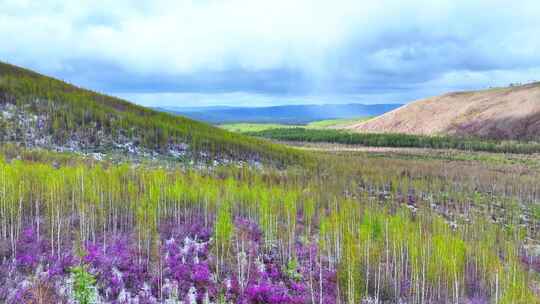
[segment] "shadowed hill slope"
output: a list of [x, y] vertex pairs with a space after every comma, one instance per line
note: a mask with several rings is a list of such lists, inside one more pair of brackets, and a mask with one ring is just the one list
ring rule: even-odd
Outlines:
[[105, 152], [109, 149], [120, 149], [132, 153], [139, 153], [147, 155], [164, 154], [180, 157], [211, 159], [219, 158], [239, 160], [260, 160], [288, 162], [302, 158], [303, 154], [281, 145], [272, 144], [265, 141], [234, 133], [186, 118], [156, 111], [133, 104], [127, 101], [94, 92], [12, 65], [0, 62], [0, 142], [17, 142], [29, 147], [36, 146], [58, 150], [81, 151], [96, 151]]
[[540, 83], [534, 83], [515, 87], [497, 88], [481, 91], [461, 92], [451, 93], [421, 100], [408, 104], [371, 120], [348, 126], [348, 129], [360, 132], [383, 133], [399, 133], [429, 135], [446, 135], [469, 136], [497, 139], [516, 139], [525, 140], [532, 139], [536, 140], [540, 139]]

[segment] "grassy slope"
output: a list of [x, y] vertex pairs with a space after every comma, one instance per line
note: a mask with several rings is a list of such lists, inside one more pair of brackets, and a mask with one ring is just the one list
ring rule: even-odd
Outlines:
[[125, 137], [134, 138], [142, 147], [163, 151], [171, 144], [188, 143], [194, 152], [202, 152], [236, 158], [258, 158], [275, 161], [294, 161], [305, 156], [289, 148], [239, 134], [234, 133], [203, 123], [182, 117], [152, 110], [127, 101], [88, 90], [12, 65], [0, 62], [0, 104], [10, 103], [32, 113], [44, 115], [48, 118], [47, 129], [60, 142], [65, 141], [75, 133], [86, 134], [89, 139], [106, 133], [113, 137]]

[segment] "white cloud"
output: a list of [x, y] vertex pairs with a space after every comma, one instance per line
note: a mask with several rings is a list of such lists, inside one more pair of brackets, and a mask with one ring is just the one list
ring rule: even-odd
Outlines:
[[[453, 86], [447, 75], [479, 74], [475, 81], [480, 85], [512, 78], [527, 78], [530, 70], [540, 66], [540, 3], [536, 0], [523, 0], [509, 8], [507, 1], [491, 0], [400, 1], [396, 0], [369, 1], [349, 0], [338, 1], [290, 0], [257, 1], [249, 0], [216, 1], [212, 0], [188, 1], [159, 0], [151, 1], [59, 1], [0, 0], [0, 59], [59, 75], [82, 72], [73, 67], [73, 62], [81, 61], [110, 63], [134, 75], [165, 75], [169, 77], [196, 75], [201, 71], [209, 78], [212, 72], [241, 71], [246, 73], [269, 70], [288, 70], [300, 72], [316, 93], [331, 94], [343, 87], [370, 87], [398, 86], [410, 90], [418, 90], [427, 85]], [[87, 82], [99, 85], [99, 79], [92, 79]]]

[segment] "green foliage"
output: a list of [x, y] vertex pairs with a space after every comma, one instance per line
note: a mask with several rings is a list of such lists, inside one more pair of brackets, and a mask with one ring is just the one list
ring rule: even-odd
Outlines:
[[232, 221], [231, 212], [229, 204], [225, 202], [221, 204], [218, 210], [215, 227], [215, 235], [217, 244], [224, 244], [228, 243], [231, 239], [232, 234], [234, 226]]
[[296, 281], [300, 281], [302, 279], [302, 275], [299, 272], [298, 267], [298, 261], [294, 258], [290, 258], [288, 262], [284, 270], [284, 271], [288, 278], [289, 278]]
[[313, 198], [308, 198], [304, 201], [303, 210], [304, 222], [307, 228], [306, 229], [306, 233], [308, 237], [311, 235], [312, 228], [313, 224], [313, 218], [315, 214], [316, 209], [315, 211], [316, 206], [315, 201]]
[[71, 271], [73, 279], [73, 291], [75, 300], [80, 304], [92, 304], [97, 303], [96, 291], [95, 286], [96, 280], [92, 274], [88, 273], [84, 266], [72, 267]]
[[382, 225], [380, 216], [376, 213], [371, 213], [370, 211], [366, 211], [364, 215], [363, 220], [360, 226], [360, 230], [362, 234], [365, 234], [365, 238], [374, 241], [381, 240], [382, 236]]
[[234, 225], [232, 220], [230, 204], [226, 201], [219, 206], [218, 212], [216, 218], [214, 232], [215, 239], [215, 243], [214, 247], [216, 252], [217, 261], [216, 259], [216, 272], [219, 277], [221, 267], [228, 252], [234, 229]]
[[540, 205], [537, 205], [532, 207], [532, 213], [533, 217], [536, 221], [540, 221]]
[[274, 220], [273, 215], [273, 208], [271, 198], [271, 194], [263, 191], [260, 195], [259, 204], [259, 221], [262, 231], [264, 235], [265, 243], [269, 244], [273, 241], [276, 236]]

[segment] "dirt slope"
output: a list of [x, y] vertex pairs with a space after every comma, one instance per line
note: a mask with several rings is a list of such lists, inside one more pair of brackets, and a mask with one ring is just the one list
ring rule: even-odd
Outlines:
[[466, 136], [476, 136], [501, 139], [540, 139], [540, 82], [521, 86], [492, 89], [481, 91], [450, 93], [444, 95], [416, 101], [370, 120], [346, 127], [359, 132], [394, 133], [421, 134], [426, 135], [444, 134]]

